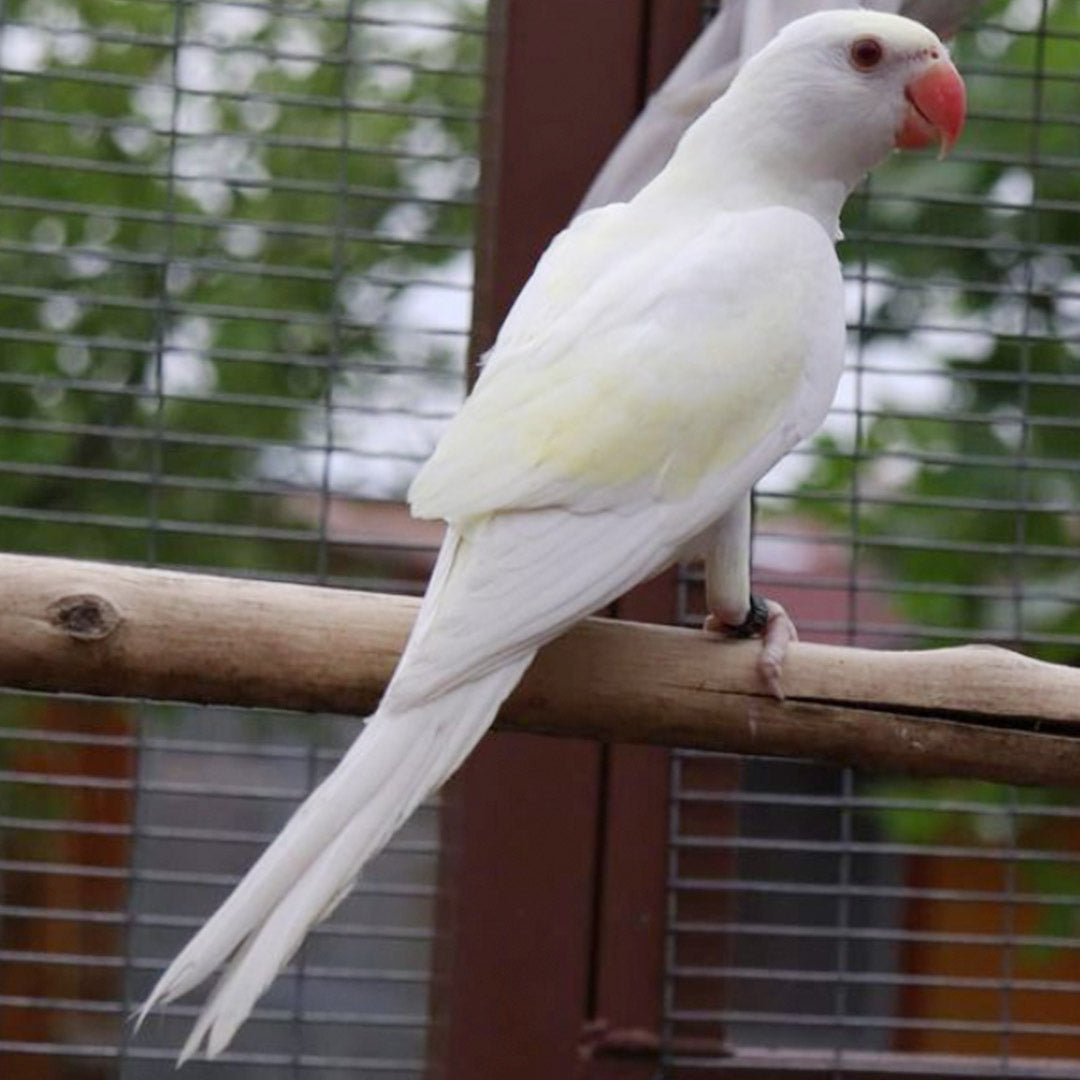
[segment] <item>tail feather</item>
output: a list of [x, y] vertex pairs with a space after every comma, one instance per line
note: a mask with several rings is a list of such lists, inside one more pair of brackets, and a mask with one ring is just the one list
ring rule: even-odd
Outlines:
[[231, 961], [200, 1015], [181, 1054], [181, 1063], [199, 1050], [205, 1039], [211, 1058], [224, 1049], [257, 1000], [298, 947], [309, 928], [327, 915], [345, 895], [366, 861], [373, 857], [429, 792], [442, 784], [474, 747], [490, 725], [500, 705], [532, 660], [531, 652], [432, 701], [402, 709], [383, 704], [338, 767], [306, 801], [228, 899], [169, 966], [138, 1013], [138, 1024], [155, 1004], [170, 1002], [196, 985], [231, 956]]
[[199, 984], [261, 923], [323, 849], [344, 828], [352, 817], [389, 779], [399, 753], [391, 744], [396, 733], [384, 723], [379, 724], [377, 712], [331, 775], [312, 793], [219, 909], [173, 961], [137, 1014], [137, 1025], [141, 1024], [151, 1009], [158, 1003], [167, 1004]]
[[[217, 983], [212, 999], [204, 1007], [181, 1053], [180, 1064], [197, 1051], [205, 1038], [208, 1057], [213, 1058], [226, 1046], [271, 982], [300, 946], [309, 928], [329, 915], [346, 894], [362, 863], [385, 845], [395, 830], [390, 824], [398, 819], [390, 798], [378, 798], [356, 816], [344, 832], [315, 861], [259, 927], [253, 931]], [[406, 804], [411, 811], [422, 797], [419, 793]]]

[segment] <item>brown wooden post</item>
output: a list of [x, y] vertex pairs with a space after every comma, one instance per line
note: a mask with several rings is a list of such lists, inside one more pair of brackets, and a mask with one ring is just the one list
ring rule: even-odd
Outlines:
[[[443, 947], [437, 958], [432, 1072], [449, 1080], [546, 1080], [572, 1076], [578, 1063], [578, 1042], [589, 997], [603, 751], [599, 744], [576, 740], [556, 742], [519, 735], [490, 735], [445, 792]], [[483, 352], [550, 239], [567, 223], [594, 174], [640, 107], [644, 34], [649, 0], [495, 0], [489, 49], [489, 85], [474, 322], [474, 353]]]
[[[490, 735], [446, 791], [440, 949], [437, 961], [432, 1072], [449, 1080], [537, 1080], [571, 1076], [587, 1065], [579, 1043], [590, 1019], [602, 1016], [613, 1024], [657, 1027], [660, 1006], [667, 773], [667, 752], [569, 740], [556, 743], [519, 735]], [[552, 236], [566, 224], [599, 166], [695, 32], [701, 15], [698, 0], [495, 0], [489, 55], [489, 85], [474, 322], [474, 355], [488, 348], [503, 317]], [[625, 617], [670, 619], [676, 610], [672, 577], [618, 606]]]
[[[656, 1072], [662, 1011], [670, 752], [665, 748], [613, 744], [605, 748], [603, 764], [603, 807], [598, 842], [593, 953], [592, 992], [583, 1037], [581, 1080], [649, 1080]], [[635, 590], [616, 605], [618, 617], [653, 622], [673, 622], [677, 614], [676, 575], [673, 571]]]
[[[669, 785], [671, 754], [667, 749], [615, 744], [607, 748], [604, 759], [602, 829], [600, 833], [591, 1001], [583, 1044], [591, 1049], [582, 1062], [581, 1080], [648, 1080], [656, 1074], [663, 1007]], [[654, 0], [649, 4], [641, 53], [642, 98], [657, 89], [701, 30], [701, 3], [684, 0]], [[651, 622], [674, 623], [678, 615], [676, 573], [672, 571], [634, 590], [616, 605], [617, 617]]]

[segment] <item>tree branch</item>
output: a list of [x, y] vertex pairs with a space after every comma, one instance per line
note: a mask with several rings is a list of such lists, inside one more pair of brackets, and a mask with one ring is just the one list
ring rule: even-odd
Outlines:
[[[920, 775], [976, 777], [1015, 783], [1070, 785], [1080, 782], [1080, 671], [1035, 661], [998, 648], [971, 646], [921, 652], [887, 652], [808, 644], [793, 645], [785, 670], [786, 702], [772, 700], [757, 681], [757, 644], [721, 642], [695, 631], [591, 619], [545, 648], [499, 717], [501, 729], [746, 753], [804, 757]], [[32, 690], [363, 715], [372, 710], [393, 670], [416, 610], [417, 601], [396, 596], [0, 554], [0, 686]]]

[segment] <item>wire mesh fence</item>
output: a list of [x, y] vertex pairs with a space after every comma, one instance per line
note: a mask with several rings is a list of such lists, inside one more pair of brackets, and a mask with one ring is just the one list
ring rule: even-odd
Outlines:
[[[970, 92], [970, 126], [949, 165], [898, 160], [876, 173], [847, 207], [844, 245], [851, 333], [846, 378], [825, 431], [766, 479], [757, 492], [756, 580], [796, 612], [804, 638], [875, 648], [996, 641], [1048, 659], [1074, 663], [1080, 643], [1076, 589], [1077, 409], [1080, 297], [1080, 125], [1080, 25], [1075, 5], [1036, 2], [985, 4], [953, 46]], [[1078, 830], [1075, 794], [957, 782], [912, 782], [799, 763], [677, 753], [673, 767], [667, 980], [668, 1063], [673, 1076], [752, 1074], [1080, 1076], [1080, 957], [1076, 950]], [[703, 614], [699, 575], [692, 567], [682, 573], [682, 611], [688, 625]]]
[[[193, 3], [188, 0], [8, 0], [0, 9], [0, 523], [2, 548], [407, 591], [421, 588], [440, 534], [401, 509], [403, 487], [464, 393], [485, 22], [473, 0]], [[968, 133], [948, 164], [898, 160], [859, 192], [844, 218], [851, 344], [846, 382], [825, 431], [766, 479], [758, 491], [756, 581], [793, 611], [805, 638], [876, 647], [995, 640], [1053, 660], [1074, 661], [1080, 641], [1076, 550], [1080, 190], [1080, 22], [1067, 0], [993, 0], [955, 43], [972, 98]], [[1076, 802], [1068, 793], [873, 778], [810, 764], [681, 753], [672, 762], [664, 1074], [1080, 1076]], [[349, 720], [0, 695], [0, 1058], [5, 1076], [169, 1075], [195, 1004], [174, 1005], [135, 1042], [124, 1019], [158, 972], [350, 739]], [[365, 1075], [410, 1078], [425, 1073], [437, 876], [438, 806], [426, 805], [274, 987], [227, 1056], [187, 1067], [197, 1076]], [[681, 612], [689, 625], [702, 616], [700, 575], [681, 571]]]
[[[45, 2], [6, 3], [0, 18], [0, 524], [4, 549], [415, 591], [422, 588], [439, 532], [411, 522], [399, 503], [404, 485], [464, 393], [485, 25], [481, 5], [462, 0], [408, 5], [364, 0], [322, 4]], [[177, 1005], [134, 1042], [127, 1016], [167, 959], [214, 907], [348, 741], [355, 723], [181, 708], [7, 696], [0, 699], [0, 1054], [3, 1076], [168, 1076], [194, 1006]], [[435, 803], [423, 808], [266, 998], [245, 1039], [220, 1063], [195, 1065], [196, 1075], [421, 1075], [425, 1068], [438, 830]]]
[[[482, 26], [474, 6], [445, 4], [443, 16], [409, 19], [391, 4], [300, 6], [177, 3], [141, 5], [9, 4], [4, 23], [3, 212], [4, 458], [3, 506], [12, 548], [326, 577], [327, 548], [338, 542], [327, 520], [333, 496], [396, 497], [463, 393]], [[77, 542], [67, 526], [84, 525]]]

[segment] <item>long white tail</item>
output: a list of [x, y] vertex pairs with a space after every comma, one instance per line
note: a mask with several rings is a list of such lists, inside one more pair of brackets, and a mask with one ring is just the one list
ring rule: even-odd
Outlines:
[[170, 1002], [197, 985], [230, 957], [231, 961], [194, 1026], [178, 1060], [183, 1063], [206, 1041], [208, 1056], [213, 1057], [226, 1046], [265, 989], [296, 950], [310, 927], [328, 915], [345, 895], [365, 863], [374, 856], [429, 792], [440, 786], [472, 750], [492, 722], [501, 703], [518, 681], [534, 655], [530, 652], [422, 704], [400, 707], [384, 701], [336, 769], [308, 798], [222, 906], [186, 946], [162, 976], [138, 1014], [138, 1024], [156, 1004]]

